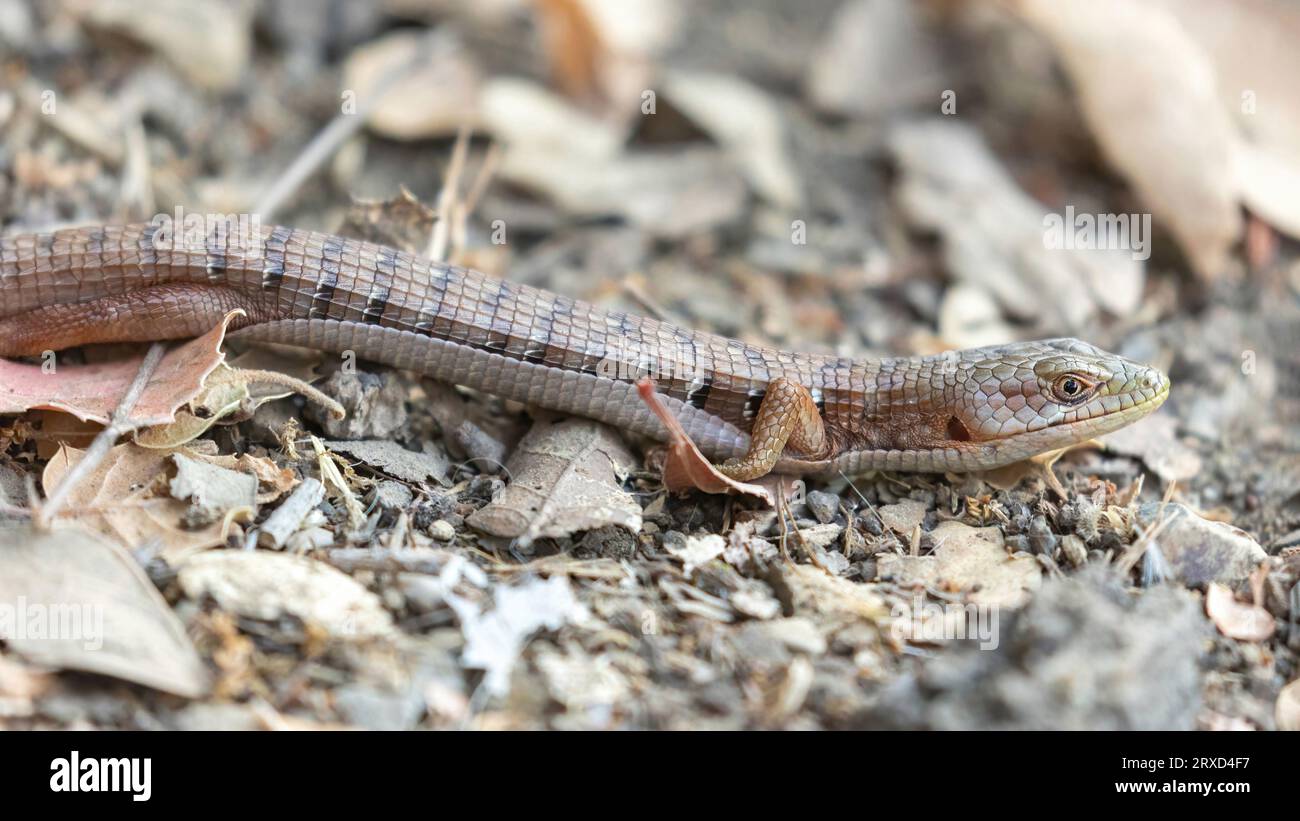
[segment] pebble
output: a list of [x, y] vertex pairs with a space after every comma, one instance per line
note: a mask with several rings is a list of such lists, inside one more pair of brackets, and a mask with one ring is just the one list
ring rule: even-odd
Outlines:
[[812, 491], [807, 494], [806, 502], [815, 519], [822, 524], [830, 524], [839, 512], [840, 500], [836, 495], [820, 491]]
[[455, 529], [451, 523], [443, 519], [439, 519], [430, 523], [427, 529], [430, 536], [436, 540], [446, 542], [451, 541], [455, 536]]

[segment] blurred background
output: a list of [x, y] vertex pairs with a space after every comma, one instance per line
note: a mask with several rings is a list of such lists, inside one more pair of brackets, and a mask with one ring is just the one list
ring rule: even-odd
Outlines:
[[1103, 452], [1081, 455], [1090, 476], [1127, 486], [1137, 456], [1154, 475], [1146, 499], [1177, 483], [1175, 498], [1248, 531], [1271, 555], [1300, 546], [1300, 101], [1300, 4], [1278, 0], [798, 0], [616, 0], [398, 0], [291, 2], [240, 0], [0, 0], [0, 230], [18, 232], [187, 212], [255, 215], [262, 221], [364, 236], [577, 297], [768, 345], [854, 355], [917, 354], [1033, 337], [1075, 336], [1166, 370], [1174, 382], [1168, 405]]

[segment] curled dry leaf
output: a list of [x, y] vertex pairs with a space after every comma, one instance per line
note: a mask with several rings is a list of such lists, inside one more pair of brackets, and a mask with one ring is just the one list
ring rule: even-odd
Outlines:
[[675, 492], [697, 489], [707, 493], [735, 493], [753, 496], [774, 507], [776, 496], [768, 488], [758, 484], [737, 482], [721, 473], [703, 455], [681, 426], [676, 417], [669, 411], [656, 391], [652, 380], [643, 377], [637, 384], [639, 394], [643, 400], [663, 423], [669, 434], [663, 472], [663, 481], [666, 488]]
[[635, 460], [613, 428], [578, 418], [557, 423], [540, 419], [520, 443], [507, 464], [508, 486], [493, 502], [472, 514], [467, 521], [472, 527], [498, 537], [517, 539], [525, 546], [538, 538], [567, 536], [575, 532], [592, 530], [614, 524], [637, 534], [641, 527], [641, 506], [621, 487], [622, 479], [635, 469]]
[[[55, 359], [44, 365], [29, 365], [0, 360], [0, 414], [15, 414], [38, 408], [64, 411], [82, 420], [106, 424], [135, 378], [143, 358], [142, 354], [124, 360], [92, 365], [60, 365]], [[207, 378], [224, 360], [221, 346], [228, 323], [243, 311], [231, 311], [211, 331], [172, 350], [165, 354], [125, 422], [137, 426], [160, 425], [172, 422], [180, 408], [200, 394]]]
[[1275, 629], [1274, 617], [1264, 608], [1238, 601], [1227, 586], [1217, 583], [1210, 583], [1205, 598], [1205, 606], [1207, 615], [1224, 636], [1245, 641], [1264, 641], [1272, 635]]
[[175, 419], [167, 424], [148, 428], [134, 433], [135, 442], [144, 447], [170, 450], [192, 441], [219, 422], [233, 422], [248, 418], [263, 404], [293, 393], [302, 394], [314, 403], [325, 408], [334, 419], [342, 419], [347, 414], [341, 405], [306, 383], [292, 376], [271, 371], [238, 369], [221, 364], [207, 379], [201, 392], [183, 408], [177, 411]]
[[422, 254], [427, 249], [430, 235], [437, 218], [437, 211], [424, 203], [404, 186], [400, 186], [397, 194], [386, 200], [354, 200], [349, 208], [340, 232], [345, 235], [391, 247], [415, 254]]

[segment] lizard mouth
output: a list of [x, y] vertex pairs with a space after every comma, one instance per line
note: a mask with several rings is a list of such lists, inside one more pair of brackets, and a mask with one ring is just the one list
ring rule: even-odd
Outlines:
[[1094, 438], [1126, 426], [1154, 412], [1167, 400], [1170, 390], [1170, 381], [1166, 378], [1162, 387], [1157, 393], [1128, 407], [1101, 415], [1066, 423], [1056, 424], [1034, 431], [976, 444], [988, 448], [986, 452], [1001, 464], [1007, 464], [1025, 458], [1036, 453], [1054, 450]]

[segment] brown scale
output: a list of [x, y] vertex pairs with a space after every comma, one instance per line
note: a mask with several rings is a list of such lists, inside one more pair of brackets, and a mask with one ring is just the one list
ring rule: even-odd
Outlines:
[[[262, 230], [253, 255], [228, 248], [229, 236], [210, 232], [199, 247], [168, 249], [154, 242], [152, 225], [67, 230], [0, 240], [0, 355], [31, 355], [49, 349], [106, 341], [140, 341], [198, 336], [236, 306], [248, 312], [234, 327], [281, 319], [321, 319], [372, 324], [421, 334], [552, 367], [595, 373], [612, 351], [676, 363], [689, 350], [687, 367], [670, 368], [660, 390], [753, 434], [749, 454], [724, 466], [725, 471], [743, 480], [767, 472], [787, 447], [810, 459], [826, 454], [834, 441], [852, 435], [852, 402], [836, 401], [831, 417], [841, 420], [828, 435], [810, 389], [827, 388], [846, 396], [842, 367], [827, 367], [827, 358], [766, 349], [632, 315], [604, 312], [584, 302], [425, 260], [369, 243], [320, 233], [270, 227]], [[622, 381], [635, 381], [637, 368], [613, 374]]]

